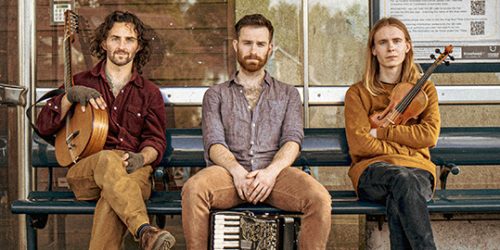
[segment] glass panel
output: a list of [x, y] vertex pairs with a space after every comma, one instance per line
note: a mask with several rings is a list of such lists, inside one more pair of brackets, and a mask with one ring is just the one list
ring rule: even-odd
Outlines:
[[308, 3], [309, 26], [308, 24], [309, 60], [309, 77], [310, 85], [348, 85], [360, 80], [364, 66], [364, 54], [368, 32], [369, 21], [368, 14], [368, 1], [348, 0], [337, 0], [331, 1], [309, 0]]
[[[364, 55], [369, 23], [367, 12], [368, 8], [368, 1], [346, 0], [332, 0], [328, 1], [314, 0], [308, 0], [308, 58], [309, 86], [328, 85], [349, 85], [361, 79], [364, 62]], [[360, 221], [358, 216], [335, 216], [332, 220], [332, 234], [333, 239], [328, 242], [327, 249], [355, 249], [360, 246], [361, 230], [364, 226]], [[309, 124], [311, 128], [326, 127], [344, 127], [343, 116], [343, 107], [331, 106], [310, 106], [309, 111]], [[347, 174], [348, 168], [330, 168], [312, 167], [312, 173], [317, 179], [330, 190], [338, 190], [353, 189]]]
[[[91, 68], [96, 61], [91, 55], [88, 47], [90, 38], [95, 28], [101, 23], [107, 14], [117, 9], [130, 11], [135, 14], [156, 33], [155, 38], [152, 44], [153, 49], [151, 59], [144, 69], [144, 75], [162, 86], [190, 86], [209, 85], [226, 80], [229, 73], [234, 70], [234, 60], [229, 56], [230, 40], [229, 35], [233, 25], [234, 6], [231, 2], [223, 1], [129, 1], [96, 0], [92, 1], [75, 1], [75, 9], [78, 14], [84, 17], [86, 21], [79, 23], [80, 32], [76, 37], [76, 41], [73, 46], [72, 66], [75, 73]], [[63, 26], [57, 26], [51, 25], [49, 11], [51, 4], [47, 1], [37, 1], [37, 10], [38, 62], [40, 66], [37, 73], [38, 85], [55, 87], [62, 83], [64, 62], [62, 54]]]

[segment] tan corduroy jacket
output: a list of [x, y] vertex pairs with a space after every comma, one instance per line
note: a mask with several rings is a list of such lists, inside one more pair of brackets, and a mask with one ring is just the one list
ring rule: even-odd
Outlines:
[[[377, 129], [377, 138], [372, 137], [369, 133], [370, 129], [369, 116], [373, 113], [382, 111], [390, 104], [389, 95], [372, 96], [363, 85], [361, 81], [350, 87], [345, 96], [345, 127], [350, 156], [353, 160], [349, 171], [349, 175], [356, 191], [358, 186], [359, 179], [364, 170], [371, 164], [377, 162], [385, 162], [401, 166], [420, 168], [429, 172], [434, 176], [434, 188], [436, 185], [436, 167], [430, 160], [430, 155], [429, 148], [436, 145], [440, 129], [440, 117], [437, 94], [434, 84], [429, 81], [421, 89], [428, 95], [428, 104], [426, 108], [419, 116], [417, 120], [413, 119], [409, 121], [406, 125], [396, 125]], [[393, 90], [394, 85], [384, 84], [389, 93]]]

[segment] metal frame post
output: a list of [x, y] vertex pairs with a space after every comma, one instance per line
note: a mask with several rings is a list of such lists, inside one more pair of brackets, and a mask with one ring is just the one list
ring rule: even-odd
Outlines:
[[[36, 60], [36, 42], [35, 38], [36, 32], [36, 14], [35, 9], [36, 5], [36, 1], [28, 0], [18, 0], [18, 35], [19, 65], [19, 84], [27, 89], [26, 105], [29, 106], [34, 102], [35, 94], [35, 76], [36, 70], [35, 66]], [[18, 181], [19, 189], [18, 193], [19, 199], [27, 199], [32, 186], [31, 176], [31, 131], [29, 123], [24, 115], [25, 107], [18, 107], [17, 112], [17, 130], [19, 134], [18, 139], [18, 149], [19, 155], [17, 164], [19, 168]], [[27, 238], [27, 234], [29, 230], [26, 226], [30, 221], [26, 220], [26, 216], [19, 216], [19, 245], [20, 249], [26, 249]]]
[[302, 18], [303, 28], [302, 26], [303, 34], [303, 65], [303, 94], [304, 116], [304, 128], [310, 128], [309, 109], [309, 73], [308, 69], [309, 63], [308, 64], [309, 58], [308, 60], [309, 55], [308, 50], [308, 0], [302, 0]]

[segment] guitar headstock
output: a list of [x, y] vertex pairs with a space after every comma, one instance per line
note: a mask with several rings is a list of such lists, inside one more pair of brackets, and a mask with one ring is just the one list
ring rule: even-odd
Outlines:
[[78, 31], [78, 15], [74, 12], [71, 10], [66, 10], [64, 14], [65, 18], [65, 25], [64, 27], [65, 35], [64, 39], [70, 39], [70, 43], [74, 41], [74, 36]]
[[443, 62], [446, 64], [444, 65], [449, 65], [450, 61], [446, 60], [448, 58], [453, 61], [454, 59], [454, 58], [451, 54], [453, 51], [453, 47], [451, 44], [446, 46], [444, 52], [441, 52], [440, 49], [436, 49], [435, 52], [440, 55], [436, 58], [437, 57], [433, 54], [430, 55], [430, 58], [435, 60], [434, 64], [439, 64]]

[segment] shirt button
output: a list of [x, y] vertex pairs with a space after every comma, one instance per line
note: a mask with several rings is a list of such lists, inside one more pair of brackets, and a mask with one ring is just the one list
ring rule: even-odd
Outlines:
[[125, 92], [123, 91], [125, 90], [121, 90], [121, 93]]
[[254, 141], [250, 141], [250, 144], [253, 145], [254, 143]]
[[252, 123], [252, 127], [255, 127], [255, 123]]
[[254, 164], [254, 159], [251, 159], [251, 164]]
[[240, 90], [240, 93], [243, 93], [243, 90]]
[[117, 110], [117, 107], [115, 106], [112, 108], [115, 110]]
[[138, 115], [136, 116], [141, 117], [141, 114], [139, 113], [136, 114]]
[[119, 138], [120, 142], [123, 142], [123, 138]]
[[250, 110], [251, 108], [250, 104], [247, 108]]
[[58, 109], [58, 106], [54, 106], [54, 109]]
[[52, 106], [52, 103], [49, 102], [48, 105], [49, 107]]
[[253, 155], [254, 154], [253, 150], [250, 150], [250, 154]]

